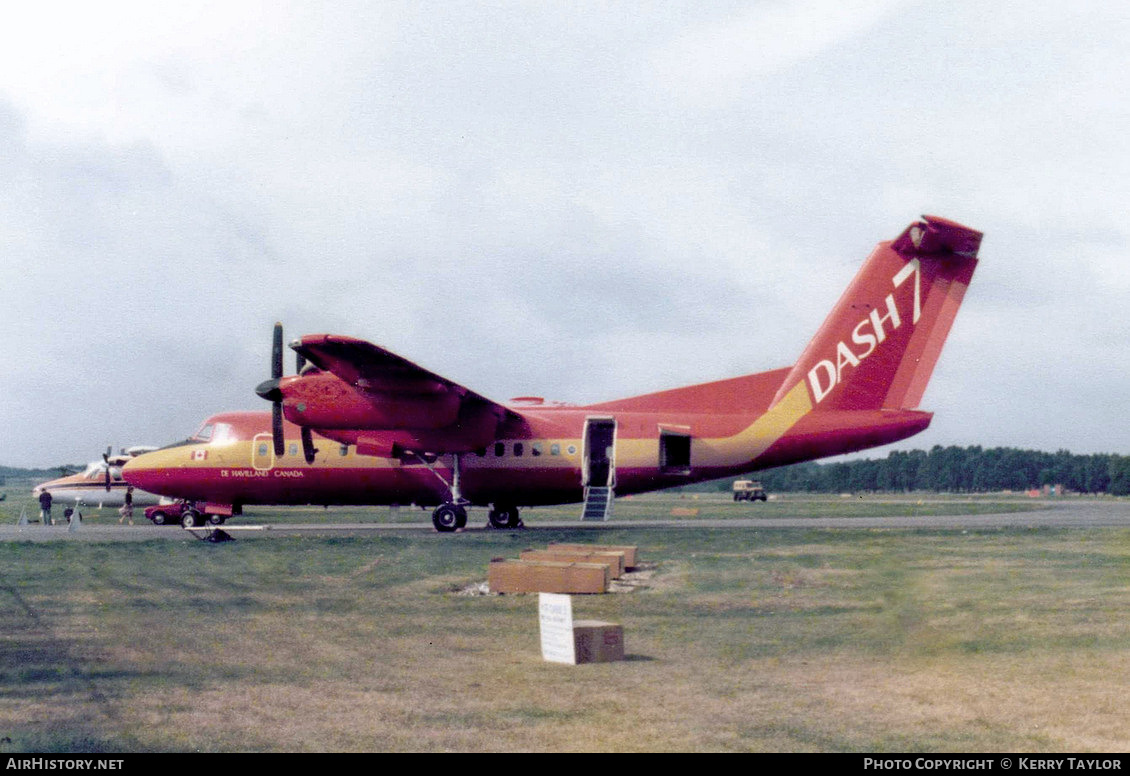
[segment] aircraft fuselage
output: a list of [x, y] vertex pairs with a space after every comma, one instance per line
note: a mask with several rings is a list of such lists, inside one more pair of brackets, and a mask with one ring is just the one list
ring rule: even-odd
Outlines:
[[[599, 407], [523, 410], [528, 423], [475, 452], [459, 454], [462, 495], [472, 504], [544, 505], [580, 502], [587, 484], [611, 484], [621, 496], [713, 479], [826, 455], [842, 453], [903, 439], [928, 427], [931, 414], [917, 411], [849, 412], [830, 424], [822, 417], [801, 418], [788, 434], [775, 433], [773, 412], [760, 416], [762, 428], [750, 416], [601, 411]], [[297, 432], [288, 422], [284, 456], [275, 456], [271, 440], [269, 412], [219, 414], [207, 422], [237, 424], [244, 431], [224, 441], [183, 445], [147, 454], [129, 463], [124, 473], [129, 481], [152, 492], [202, 502], [229, 505], [278, 504], [441, 504], [448, 498], [454, 471], [454, 455], [383, 457], [359, 454], [355, 445], [315, 435], [318, 452], [312, 465], [304, 461]], [[612, 448], [606, 451], [607, 473], [595, 473], [593, 465], [602, 453], [587, 449], [586, 428], [596, 421], [611, 426]]]
[[282, 330], [276, 325], [271, 376], [255, 392], [273, 404], [272, 413], [231, 413], [211, 418], [193, 443], [140, 456], [123, 469], [128, 481], [146, 490], [201, 502], [205, 511], [223, 515], [247, 504], [440, 504], [432, 518], [439, 530], [453, 530], [466, 520], [465, 505], [493, 505], [491, 524], [514, 525], [517, 506], [595, 501], [593, 496], [628, 495], [870, 448], [901, 440], [926, 429], [932, 415], [917, 408], [976, 266], [981, 233], [944, 219], [925, 216], [892, 241], [878, 244], [793, 366], [593, 405], [559, 405], [532, 398], [500, 404], [373, 343], [338, 335], [308, 335], [290, 344], [300, 359], [296, 375], [282, 376]]

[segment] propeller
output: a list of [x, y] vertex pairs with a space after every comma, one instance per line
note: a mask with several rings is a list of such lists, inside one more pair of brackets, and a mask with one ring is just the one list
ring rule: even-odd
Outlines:
[[282, 374], [282, 339], [283, 335], [281, 322], [274, 325], [271, 362], [271, 378], [259, 384], [254, 391], [262, 398], [272, 402], [272, 436], [275, 456], [283, 456], [285, 445], [283, 427], [282, 395], [279, 385]]
[[[318, 451], [314, 446], [311, 429], [306, 426], [301, 426], [301, 436], [304, 458], [307, 463], [312, 464]], [[300, 352], [296, 351], [296, 364], [297, 374], [301, 375], [306, 367], [307, 360]]]
[[[276, 323], [273, 330], [271, 365], [271, 378], [257, 386], [255, 390], [260, 397], [272, 402], [272, 437], [275, 455], [281, 457], [285, 452], [285, 442], [283, 424], [282, 394], [280, 388], [283, 366], [283, 332], [281, 323]], [[318, 450], [314, 447], [311, 430], [303, 425], [301, 435], [304, 457], [307, 463], [313, 463]], [[301, 373], [306, 364], [306, 360], [301, 354], [297, 354], [297, 372]]]
[[112, 446], [108, 446], [106, 452], [102, 455], [105, 465], [105, 488], [107, 492], [111, 492], [111, 477], [109, 457], [112, 452]]
[[318, 451], [313, 444], [312, 433], [309, 427], [303, 426], [301, 429], [301, 435], [304, 457], [308, 464], [312, 464]]

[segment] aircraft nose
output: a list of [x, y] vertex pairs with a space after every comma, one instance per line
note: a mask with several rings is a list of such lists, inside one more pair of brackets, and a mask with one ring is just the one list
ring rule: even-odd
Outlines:
[[134, 458], [126, 462], [121, 471], [122, 478], [130, 485], [145, 490], [154, 484], [158, 471], [158, 467], [143, 459], [155, 454], [146, 454]]
[[162, 496], [184, 497], [200, 480], [200, 470], [192, 468], [193, 448], [185, 445], [177, 445], [129, 459], [122, 469], [122, 478], [135, 488]]

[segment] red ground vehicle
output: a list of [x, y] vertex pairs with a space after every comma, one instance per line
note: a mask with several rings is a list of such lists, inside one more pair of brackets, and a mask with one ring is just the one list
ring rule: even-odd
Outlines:
[[[196, 508], [194, 502], [180, 501], [167, 504], [160, 504], [145, 508], [145, 517], [156, 525], [178, 524], [185, 528], [203, 525], [205, 518]], [[207, 515], [207, 521], [215, 525], [221, 524], [226, 520], [226, 516], [220, 515]]]

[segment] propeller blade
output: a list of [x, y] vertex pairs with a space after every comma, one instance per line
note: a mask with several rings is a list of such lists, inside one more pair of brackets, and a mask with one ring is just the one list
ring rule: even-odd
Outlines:
[[304, 456], [307, 463], [312, 464], [318, 451], [313, 444], [312, 433], [310, 428], [303, 426], [301, 429], [301, 434]]
[[282, 377], [283, 369], [283, 332], [281, 323], [276, 323], [273, 332], [272, 358], [271, 365], [271, 374], [273, 379], [277, 379]]
[[300, 353], [296, 351], [296, 374], [301, 374], [306, 364], [306, 358]]
[[105, 466], [105, 488], [107, 492], [111, 492], [111, 479], [109, 457], [112, 452], [112, 446], [108, 446], [106, 451], [103, 455]]
[[283, 456], [285, 452], [285, 445], [283, 425], [283, 414], [281, 402], [273, 402], [272, 407], [272, 436], [275, 455], [279, 457]]
[[271, 363], [271, 378], [257, 386], [255, 390], [260, 397], [272, 402], [272, 437], [274, 453], [278, 457], [284, 456], [285, 450], [285, 444], [283, 422], [282, 394], [279, 388], [283, 370], [283, 335], [282, 324], [277, 322], [273, 329]]

